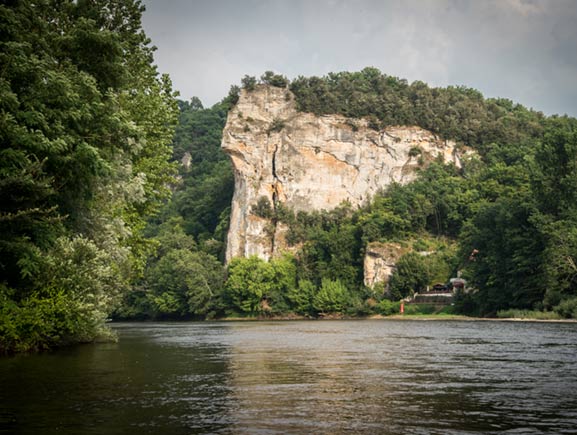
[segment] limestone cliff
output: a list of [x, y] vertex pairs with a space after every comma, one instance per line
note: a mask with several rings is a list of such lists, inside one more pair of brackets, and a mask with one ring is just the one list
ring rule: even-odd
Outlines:
[[384, 283], [384, 290], [388, 290], [388, 283], [393, 274], [396, 269], [396, 264], [402, 255], [410, 251], [410, 249], [394, 242], [386, 243], [373, 242], [367, 245], [364, 261], [364, 282], [365, 286], [372, 288], [378, 283]]
[[415, 126], [395, 126], [377, 132], [369, 127], [365, 119], [352, 119], [337, 115], [318, 116], [297, 111], [293, 95], [289, 90], [267, 86], [259, 86], [253, 91], [243, 90], [236, 106], [230, 111], [223, 134], [222, 148], [231, 156], [235, 173], [235, 189], [232, 206], [226, 258], [255, 255], [267, 260], [287, 248], [283, 238], [286, 229], [281, 224], [275, 225], [266, 217], [266, 213], [256, 213], [254, 210], [272, 208], [280, 202], [295, 211], [330, 210], [347, 200], [353, 207], [362, 204], [392, 182], [406, 183], [415, 178], [418, 167], [439, 156], [444, 160], [460, 166], [460, 161], [453, 142], [442, 140], [432, 133]]

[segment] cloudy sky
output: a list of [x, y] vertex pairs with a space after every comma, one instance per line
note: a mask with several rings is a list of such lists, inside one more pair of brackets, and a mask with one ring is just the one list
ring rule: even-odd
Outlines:
[[238, 84], [245, 74], [259, 76], [268, 69], [289, 77], [317, 75], [341, 71], [356, 71], [368, 66], [375, 66], [385, 73], [412, 81], [421, 80], [433, 86], [462, 85], [479, 89], [486, 97], [504, 97], [548, 114], [568, 114], [577, 117], [577, 0], [144, 0], [147, 10], [143, 18], [144, 30], [158, 48], [155, 58], [160, 71], [169, 74], [184, 100], [197, 95], [207, 107], [223, 98], [232, 84]]

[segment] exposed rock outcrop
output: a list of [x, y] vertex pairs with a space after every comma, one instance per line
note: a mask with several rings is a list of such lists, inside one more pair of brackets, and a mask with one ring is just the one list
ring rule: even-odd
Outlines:
[[372, 288], [378, 283], [383, 283], [385, 292], [388, 288], [388, 283], [396, 268], [396, 264], [402, 255], [411, 250], [398, 243], [382, 243], [374, 242], [367, 245], [364, 261], [364, 282], [365, 286]]
[[293, 95], [289, 90], [267, 86], [259, 86], [251, 92], [243, 90], [236, 106], [230, 111], [223, 134], [222, 148], [231, 156], [235, 173], [235, 189], [232, 206], [226, 258], [256, 255], [266, 260], [288, 248], [284, 239], [286, 228], [281, 224], [274, 224], [268, 217], [278, 202], [295, 211], [330, 210], [346, 200], [354, 207], [362, 204], [392, 182], [407, 183], [415, 178], [417, 168], [438, 157], [460, 166], [460, 159], [453, 142], [442, 140], [430, 132], [415, 126], [389, 127], [380, 131], [372, 130], [365, 119], [352, 119], [337, 115], [318, 116], [297, 111]]

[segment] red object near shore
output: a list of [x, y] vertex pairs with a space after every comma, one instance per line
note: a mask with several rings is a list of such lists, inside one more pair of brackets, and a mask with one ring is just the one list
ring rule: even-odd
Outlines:
[[400, 313], [403, 314], [404, 312], [404, 302], [401, 302], [400, 309]]

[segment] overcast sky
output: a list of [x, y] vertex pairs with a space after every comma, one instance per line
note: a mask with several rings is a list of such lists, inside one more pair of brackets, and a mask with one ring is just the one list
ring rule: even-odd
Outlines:
[[548, 114], [568, 114], [577, 117], [577, 0], [144, 0], [147, 10], [143, 18], [144, 30], [158, 48], [155, 59], [160, 71], [169, 74], [182, 99], [198, 96], [207, 107], [223, 99], [232, 84], [238, 84], [245, 74], [259, 76], [267, 69], [290, 77], [322, 75], [332, 71], [357, 71], [372, 65], [385, 73], [412, 81], [421, 80], [433, 86], [462, 85], [478, 89], [487, 97], [504, 97]]

